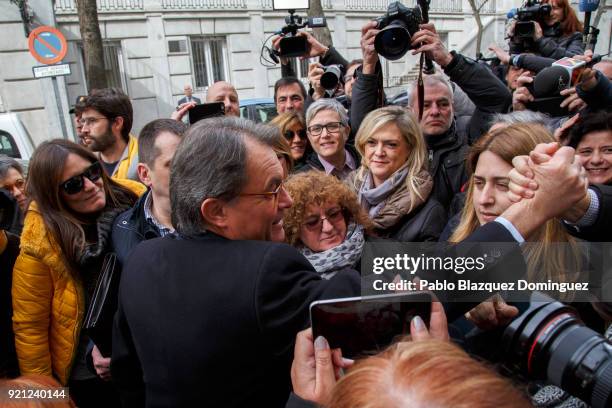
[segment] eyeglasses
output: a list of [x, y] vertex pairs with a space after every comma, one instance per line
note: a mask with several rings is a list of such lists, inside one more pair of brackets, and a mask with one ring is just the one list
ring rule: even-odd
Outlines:
[[103, 170], [100, 163], [97, 161], [90, 166], [82, 173], [78, 175], [74, 176], [60, 184], [60, 187], [63, 188], [64, 192], [69, 195], [73, 195], [78, 193], [82, 191], [84, 187], [84, 179], [85, 177], [91, 181], [91, 182], [95, 182], [101, 178]]
[[344, 81], [345, 83], [352, 79], [356, 80], [358, 76], [358, 70], [361, 66], [362, 65], [358, 65], [355, 69], [352, 74], [349, 74], [344, 76]]
[[273, 197], [276, 202], [276, 198], [277, 199], [279, 194], [284, 187], [282, 181], [274, 191], [258, 193], [242, 193], [238, 195], [241, 196], [262, 196], [267, 198], [269, 197]]
[[284, 132], [284, 136], [288, 141], [292, 141], [293, 139], [296, 135], [301, 139], [303, 140], [307, 138], [306, 129], [302, 129], [298, 131], [297, 132], [289, 130], [288, 130]]
[[103, 117], [91, 117], [87, 118], [83, 118], [78, 121], [81, 126], [92, 126], [96, 124], [99, 120], [107, 119], [109, 118]]
[[329, 210], [325, 213], [325, 217], [321, 217], [319, 216], [315, 218], [310, 218], [304, 221], [304, 225], [308, 231], [320, 231], [322, 227], [323, 220], [327, 220], [329, 222], [333, 224], [345, 219], [345, 213], [344, 209], [340, 207], [336, 207]]
[[328, 133], [338, 133], [344, 124], [341, 122], [329, 122], [329, 123], [322, 125], [314, 125], [307, 128], [309, 133], [314, 136], [317, 136], [321, 134], [324, 127], [326, 129]]
[[12, 190], [16, 188], [19, 190], [23, 192], [25, 188], [25, 180], [21, 179], [17, 179], [13, 184], [6, 184], [3, 186], [0, 185], [0, 188], [4, 189], [8, 191], [14, 191]]

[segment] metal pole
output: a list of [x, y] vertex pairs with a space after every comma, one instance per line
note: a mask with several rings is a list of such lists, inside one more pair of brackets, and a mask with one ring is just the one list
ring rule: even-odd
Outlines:
[[62, 138], [68, 139], [68, 135], [66, 123], [65, 123], [63, 110], [60, 98], [59, 89], [57, 82], [57, 77], [51, 77], [52, 81], [55, 99], [56, 101], [58, 114], [61, 127], [62, 134]]

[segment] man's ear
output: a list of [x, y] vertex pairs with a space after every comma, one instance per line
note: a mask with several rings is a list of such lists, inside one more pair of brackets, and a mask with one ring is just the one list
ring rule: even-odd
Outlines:
[[147, 164], [143, 163], [138, 163], [137, 166], [137, 173], [139, 178], [142, 183], [148, 187], [151, 187], [152, 183], [150, 176], [150, 170]]
[[208, 226], [212, 226], [218, 229], [222, 230], [226, 228], [227, 224], [226, 202], [222, 200], [215, 198], [206, 198], [202, 203], [200, 209], [201, 214], [205, 224]]
[[114, 131], [122, 137], [121, 135], [124, 124], [124, 118], [120, 116], [118, 116], [114, 118], [112, 122], [112, 127], [113, 131]]

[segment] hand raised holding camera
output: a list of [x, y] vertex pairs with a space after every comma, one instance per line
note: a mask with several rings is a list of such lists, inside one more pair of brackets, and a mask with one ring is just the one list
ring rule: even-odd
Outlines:
[[321, 78], [324, 73], [324, 68], [322, 64], [317, 62], [309, 64], [308, 79], [311, 85], [314, 90], [314, 92], [312, 96], [313, 100], [316, 100], [323, 97], [325, 94], [325, 89], [321, 85]]
[[435, 26], [430, 23], [419, 25], [420, 30], [416, 32], [412, 38], [411, 45], [415, 48], [412, 52], [413, 55], [423, 52], [425, 53], [427, 57], [434, 61], [442, 67], [448, 66], [452, 59], [452, 55], [445, 47], [436, 31]]
[[360, 42], [361, 46], [363, 59], [362, 69], [362, 73], [370, 75], [375, 73], [376, 65], [379, 59], [378, 53], [375, 48], [375, 41], [376, 35], [381, 31], [376, 28], [378, 24], [376, 21], [370, 21], [362, 27], [361, 32], [362, 33]]

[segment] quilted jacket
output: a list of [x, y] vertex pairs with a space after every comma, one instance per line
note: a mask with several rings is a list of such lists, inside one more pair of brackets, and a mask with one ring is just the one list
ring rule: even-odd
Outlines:
[[[62, 258], [60, 247], [47, 230], [40, 212], [33, 201], [26, 214], [21, 240], [20, 252], [13, 270], [12, 296], [13, 300], [13, 327], [15, 335], [15, 342], [21, 374], [40, 374], [56, 377], [63, 385], [67, 384], [79, 341], [80, 331], [86, 308], [84, 302], [84, 290], [81, 283], [72, 276]], [[144, 185], [129, 180], [120, 180], [118, 182], [140, 195], [145, 189]]]

